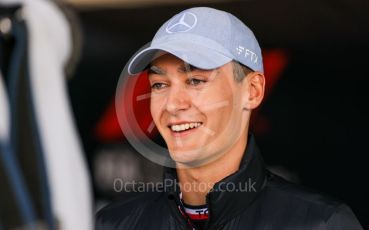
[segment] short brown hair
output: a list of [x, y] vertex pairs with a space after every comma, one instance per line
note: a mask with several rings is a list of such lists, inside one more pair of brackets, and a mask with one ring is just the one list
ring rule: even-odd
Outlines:
[[233, 67], [233, 73], [235, 81], [240, 82], [250, 73], [254, 71], [252, 70], [246, 66], [243, 65], [238, 62], [234, 61], [232, 61]]

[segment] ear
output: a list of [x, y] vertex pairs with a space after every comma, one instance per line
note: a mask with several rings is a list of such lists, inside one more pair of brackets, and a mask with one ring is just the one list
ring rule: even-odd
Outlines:
[[243, 109], [246, 110], [252, 110], [256, 108], [260, 105], [262, 101], [264, 96], [265, 86], [265, 77], [263, 73], [259, 72], [255, 71], [257, 72], [252, 72], [248, 74], [245, 78], [243, 83], [245, 92], [243, 99]]

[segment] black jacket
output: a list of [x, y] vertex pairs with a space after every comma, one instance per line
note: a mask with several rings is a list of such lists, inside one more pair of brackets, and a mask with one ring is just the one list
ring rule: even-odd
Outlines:
[[[233, 230], [242, 229], [258, 230], [277, 229], [289, 229], [293, 230], [312, 229], [316, 230], [327, 229], [338, 230], [342, 229], [349, 230], [363, 229], [348, 206], [324, 195], [306, 190], [275, 175], [266, 170], [258, 149], [252, 136], [250, 136], [245, 154], [239, 170], [216, 184], [213, 189], [207, 196], [207, 202], [209, 209], [209, 218], [205, 229], [229, 229]], [[179, 209], [181, 205], [178, 186], [164, 186], [160, 188], [162, 191], [131, 194], [128, 198], [110, 205], [97, 212], [96, 229], [100, 230], [123, 229], [131, 230], [136, 229], [165, 230], [169, 229], [174, 230], [193, 229], [189, 220], [182, 215]], [[175, 170], [168, 170], [165, 176], [165, 184], [175, 184], [176, 177]], [[243, 191], [236, 191], [239, 187]]]

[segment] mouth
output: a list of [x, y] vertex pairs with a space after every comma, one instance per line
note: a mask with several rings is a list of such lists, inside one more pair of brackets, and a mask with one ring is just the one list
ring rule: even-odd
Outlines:
[[169, 125], [168, 128], [170, 128], [171, 131], [173, 135], [177, 136], [180, 135], [180, 136], [191, 133], [191, 132], [196, 130], [197, 129], [204, 124], [201, 122], [185, 122], [187, 123], [173, 124]]

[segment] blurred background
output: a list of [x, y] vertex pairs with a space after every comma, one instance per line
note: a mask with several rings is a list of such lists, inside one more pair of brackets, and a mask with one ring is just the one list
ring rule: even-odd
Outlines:
[[[369, 79], [369, 2], [365, 0], [312, 0], [308, 1], [296, 0], [244, 0], [184, 1], [162, 0], [158, 1], [144, 0], [67, 0], [57, 4], [72, 22], [72, 55], [73, 68], [68, 69], [64, 80], [66, 97], [70, 106], [70, 122], [75, 125], [76, 138], [80, 144], [79, 154], [86, 163], [86, 180], [90, 181], [91, 207], [94, 212], [109, 202], [125, 194], [114, 190], [115, 178], [127, 181], [160, 182], [162, 168], [139, 155], [125, 138], [117, 120], [115, 108], [115, 94], [120, 74], [127, 61], [138, 49], [151, 40], [157, 29], [170, 17], [182, 10], [194, 6], [208, 6], [227, 11], [238, 17], [253, 30], [263, 50], [267, 88], [265, 101], [253, 115], [252, 130], [261, 149], [265, 161], [270, 169], [288, 179], [338, 198], [349, 205], [365, 228], [369, 228], [369, 189], [367, 185], [369, 161], [368, 133]], [[147, 107], [135, 112], [142, 129], [146, 131], [151, 121], [146, 101], [141, 105]], [[2, 70], [5, 77], [6, 54], [9, 44], [2, 49]], [[38, 205], [40, 219], [46, 219], [46, 206]], [[0, 218], [0, 226], [16, 226], [16, 220], [10, 224], [5, 218]], [[149, 137], [153, 139], [160, 139], [154, 131]], [[6, 212], [1, 212], [4, 202], [0, 207], [0, 217]]]

